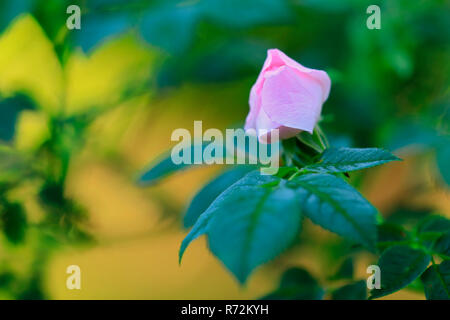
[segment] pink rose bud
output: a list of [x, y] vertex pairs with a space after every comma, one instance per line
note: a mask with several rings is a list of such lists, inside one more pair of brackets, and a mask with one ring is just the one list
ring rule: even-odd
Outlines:
[[254, 129], [259, 136], [260, 141], [267, 142], [270, 138], [270, 130], [279, 129], [279, 135], [280, 139], [290, 138], [302, 131], [312, 133], [321, 113], [322, 105], [328, 97], [331, 84], [331, 80], [325, 71], [306, 68], [277, 49], [270, 49], [261, 72], [251, 90], [249, 99], [250, 111], [246, 119], [245, 130]]

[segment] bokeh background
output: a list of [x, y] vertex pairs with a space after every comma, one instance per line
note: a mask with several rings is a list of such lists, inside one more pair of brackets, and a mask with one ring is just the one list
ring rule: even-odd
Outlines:
[[[170, 135], [175, 128], [193, 129], [193, 120], [202, 120], [204, 128], [224, 128], [242, 124], [248, 111], [248, 93], [264, 61], [267, 49], [278, 48], [307, 67], [326, 70], [332, 79], [331, 94], [323, 109], [325, 130], [334, 146], [383, 147], [390, 149], [405, 160], [351, 175], [352, 182], [380, 211], [387, 220], [410, 225], [431, 212], [450, 217], [450, 149], [449, 136], [450, 2], [437, 0], [342, 1], [320, 0], [124, 0], [0, 0], [0, 298], [99, 299], [235, 299], [259, 298], [274, 288], [281, 273], [289, 266], [303, 266], [324, 283], [348, 254], [351, 246], [340, 238], [311, 224], [306, 225], [297, 244], [276, 260], [258, 269], [245, 287], [241, 286], [209, 252], [202, 237], [187, 250], [182, 266], [178, 266], [178, 247], [187, 231], [182, 228], [182, 216], [195, 192], [223, 168], [214, 166], [200, 167], [174, 175], [155, 186], [143, 188], [136, 183], [138, 175], [155, 159], [171, 147]], [[73, 264], [81, 266], [82, 290], [66, 289], [66, 267]], [[82, 11], [81, 30], [68, 30], [66, 7], [78, 4]], [[368, 30], [366, 9], [372, 3], [381, 7], [381, 30]], [[358, 278], [366, 278], [365, 268], [377, 260], [371, 254], [355, 253], [355, 271]], [[386, 298], [420, 299], [424, 296], [414, 285]]]

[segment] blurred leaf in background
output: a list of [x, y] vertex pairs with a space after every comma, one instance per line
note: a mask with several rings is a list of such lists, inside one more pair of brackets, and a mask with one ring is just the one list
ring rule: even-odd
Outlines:
[[57, 57], [54, 52], [53, 45], [48, 39], [36, 20], [29, 16], [24, 16], [14, 22], [2, 35], [0, 39], [0, 91], [4, 97], [12, 95], [16, 92], [26, 92], [36, 103], [38, 107], [46, 112], [54, 114], [60, 111], [62, 99], [63, 81], [63, 73]]
[[0, 140], [4, 142], [8, 142], [12, 140], [14, 136], [15, 128], [20, 113], [24, 110], [31, 110], [35, 108], [34, 103], [27, 96], [23, 95], [17, 95], [10, 98], [0, 100]]
[[[151, 190], [143, 191], [132, 185], [132, 175], [170, 147], [170, 133], [174, 128], [190, 126], [194, 120], [202, 119], [211, 127], [224, 128], [243, 120], [248, 109], [248, 93], [269, 48], [279, 48], [306, 66], [326, 70], [332, 78], [332, 92], [323, 110], [323, 125], [334, 147], [373, 146], [395, 150], [405, 160], [399, 167], [394, 164], [364, 173], [351, 173], [350, 179], [388, 219], [377, 231], [388, 242], [410, 240], [411, 234], [390, 224], [401, 223], [409, 226], [434, 212], [449, 217], [448, 187], [449, 181], [449, 104], [450, 45], [449, 6], [445, 1], [381, 1], [382, 30], [368, 30], [365, 26], [368, 0], [242, 0], [238, 1], [112, 0], [19, 0], [0, 1], [0, 208], [0, 228], [4, 231], [0, 243], [0, 297], [74, 297], [58, 288], [58, 270], [75, 257], [86, 263], [97, 276], [90, 278], [91, 288], [83, 293], [89, 297], [115, 296], [152, 297], [258, 297], [267, 291], [286, 268], [305, 264], [313, 275], [332, 274], [329, 265], [352, 253], [355, 280], [365, 276], [365, 264], [375, 261], [345, 243], [305, 223], [305, 236], [292, 247], [297, 256], [280, 257], [280, 261], [258, 271], [247, 292], [242, 292], [211, 258], [199, 250], [180, 275], [176, 260], [168, 252], [175, 252], [183, 233], [179, 227], [158, 219], [162, 216], [180, 223], [186, 203], [215, 170], [201, 169], [175, 175]], [[332, 290], [330, 298], [363, 297], [362, 285], [352, 280]], [[82, 10], [82, 29], [70, 31], [65, 27], [68, 4], [78, 4]], [[437, 271], [446, 270], [444, 265], [423, 274], [427, 296], [439, 296], [441, 291], [435, 280]], [[309, 283], [313, 297], [323, 297], [322, 285], [294, 270], [302, 281], [292, 280], [292, 288]], [[202, 209], [195, 197], [184, 224], [191, 225]], [[122, 258], [125, 244], [120, 239], [104, 245], [105, 235], [128, 235], [127, 258]], [[101, 276], [118, 278], [123, 286], [122, 292], [107, 287]], [[203, 204], [215, 197], [214, 181], [199, 194]], [[92, 236], [98, 240], [91, 250], [71, 252]], [[162, 229], [141, 240], [141, 232], [151, 230], [152, 222]], [[277, 292], [295, 298], [283, 282]], [[120, 269], [108, 268], [111, 274], [102, 266], [120, 262]], [[154, 265], [154, 260], [164, 261], [164, 269]], [[71, 251], [61, 257], [55, 248]], [[47, 273], [45, 266], [53, 261], [57, 263]]]

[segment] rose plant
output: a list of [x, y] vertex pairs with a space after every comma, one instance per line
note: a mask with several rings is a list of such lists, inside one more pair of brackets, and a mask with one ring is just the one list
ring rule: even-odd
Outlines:
[[[450, 221], [440, 216], [430, 216], [410, 231], [401, 226], [386, 223], [373, 205], [348, 183], [349, 172], [364, 169], [400, 159], [386, 150], [378, 148], [332, 148], [320, 127], [321, 106], [327, 99], [330, 92], [331, 82], [327, 72], [304, 67], [277, 49], [270, 49], [262, 70], [250, 92], [250, 111], [245, 122], [245, 129], [266, 130], [265, 134], [259, 136], [260, 143], [268, 143], [272, 130], [278, 130], [282, 143], [282, 166], [276, 175], [263, 175], [254, 167], [236, 166], [226, 171], [204, 187], [194, 198], [184, 218], [184, 226], [191, 229], [181, 245], [179, 256], [180, 261], [188, 245], [201, 235], [207, 235], [210, 251], [220, 259], [240, 283], [244, 284], [255, 268], [275, 258], [293, 244], [301, 231], [302, 223], [305, 218], [322, 227], [337, 234], [357, 246], [380, 256], [377, 264], [381, 271], [381, 287], [372, 289], [369, 298], [377, 298], [390, 294], [418, 281], [429, 299], [450, 299]], [[333, 299], [367, 299], [366, 280], [352, 281], [338, 288], [324, 287], [305, 270], [296, 267], [286, 271], [282, 277], [279, 287], [265, 297], [269, 299], [321, 299], [326, 290]], [[141, 183], [151, 184], [187, 165], [174, 165], [168, 157], [154, 164], [141, 176]], [[347, 272], [345, 266], [335, 277], [344, 278], [342, 274]]]

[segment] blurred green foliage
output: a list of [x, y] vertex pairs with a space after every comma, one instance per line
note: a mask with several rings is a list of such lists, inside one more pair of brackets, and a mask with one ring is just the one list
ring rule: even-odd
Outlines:
[[[331, 144], [335, 146], [374, 146], [405, 150], [411, 154], [430, 155], [439, 170], [436, 179], [439, 185], [449, 184], [450, 140], [449, 136], [450, 8], [448, 1], [441, 0], [415, 1], [380, 1], [382, 30], [368, 30], [365, 25], [368, 0], [226, 0], [147, 0], [6, 0], [0, 2], [0, 225], [2, 232], [0, 256], [0, 292], [3, 288], [14, 298], [44, 298], [45, 294], [41, 286], [42, 268], [51, 251], [60, 244], [91, 240], [85, 224], [88, 213], [75, 200], [68, 197], [65, 189], [68, 169], [72, 160], [85, 143], [91, 124], [106, 111], [134, 98], [189, 83], [215, 83], [242, 82], [246, 85], [236, 87], [236, 96], [245, 99], [228, 102], [231, 110], [244, 115], [248, 107], [245, 100], [263, 62], [268, 48], [277, 47], [306, 66], [326, 70], [332, 78], [332, 92], [324, 108], [324, 127], [331, 135]], [[25, 203], [16, 193], [31, 184], [38, 202], [46, 213], [39, 223], [30, 223]], [[21, 244], [29, 247], [34, 254], [23, 259], [31, 271], [16, 273], [10, 257]], [[82, 9], [82, 29], [70, 31], [66, 28], [66, 7], [77, 3]], [[412, 219], [403, 208], [396, 208], [390, 219]], [[380, 231], [389, 236], [392, 227]]]

